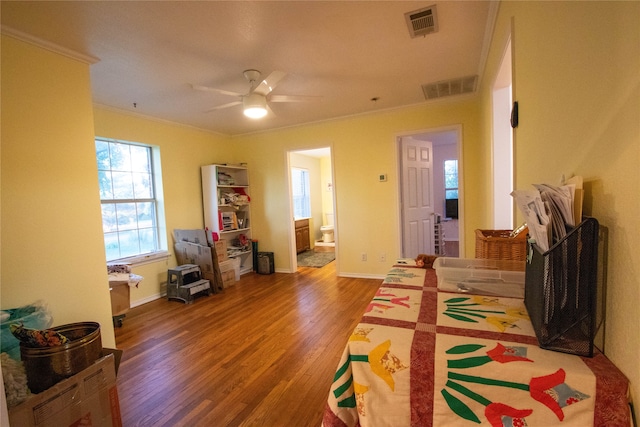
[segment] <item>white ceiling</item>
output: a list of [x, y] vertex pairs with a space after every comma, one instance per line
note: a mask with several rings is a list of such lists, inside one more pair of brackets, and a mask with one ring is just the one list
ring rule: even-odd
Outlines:
[[[1, 20], [3, 33], [37, 38], [99, 60], [90, 66], [94, 103], [225, 134], [236, 135], [435, 101], [426, 101], [421, 86], [425, 84], [482, 73], [485, 54], [498, 3], [489, 1], [255, 1], [1, 1]], [[248, 68], [259, 69], [265, 76], [276, 70], [288, 73], [273, 91], [274, 95], [312, 95], [321, 97], [320, 101], [300, 103], [271, 103], [272, 114], [260, 120], [244, 118], [241, 106], [206, 113], [213, 107], [237, 100], [232, 96], [194, 90], [189, 84], [204, 85], [246, 94], [250, 86], [241, 73]], [[437, 4], [439, 31], [425, 37], [411, 38], [403, 14]]]

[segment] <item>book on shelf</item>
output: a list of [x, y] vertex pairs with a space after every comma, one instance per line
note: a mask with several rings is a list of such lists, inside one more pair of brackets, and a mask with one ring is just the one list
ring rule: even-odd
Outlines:
[[235, 212], [221, 212], [221, 225], [222, 223], [221, 230], [224, 231], [229, 231], [238, 229], [238, 221], [237, 216]]

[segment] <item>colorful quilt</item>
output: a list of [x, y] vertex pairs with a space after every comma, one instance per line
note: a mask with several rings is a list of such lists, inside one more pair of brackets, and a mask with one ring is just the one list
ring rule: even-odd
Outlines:
[[[584, 426], [589, 425], [628, 426], [630, 422], [628, 406], [628, 381], [610, 361], [600, 354], [587, 358], [544, 350], [538, 347], [534, 332], [521, 299], [438, 292], [434, 271], [402, 266], [391, 270], [348, 340], [335, 374], [323, 418], [324, 427], [363, 426], [546, 426], [551, 425]], [[417, 284], [416, 277], [422, 273], [423, 282]]]

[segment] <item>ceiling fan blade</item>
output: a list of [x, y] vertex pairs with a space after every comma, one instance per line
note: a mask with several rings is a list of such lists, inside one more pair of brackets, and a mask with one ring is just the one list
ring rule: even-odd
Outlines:
[[252, 92], [258, 93], [265, 96], [269, 94], [276, 86], [282, 78], [286, 77], [286, 73], [279, 71], [273, 71], [270, 75], [263, 80]]
[[214, 92], [226, 95], [233, 96], [243, 96], [242, 94], [235, 92], [220, 89], [204, 86], [191, 84], [192, 88], [196, 90]]
[[270, 102], [301, 102], [318, 101], [323, 98], [320, 96], [293, 95], [272, 95], [268, 98]]
[[204, 112], [206, 113], [231, 107], [233, 106], [242, 104], [242, 101], [235, 101], [229, 103], [220, 105], [206, 111]]

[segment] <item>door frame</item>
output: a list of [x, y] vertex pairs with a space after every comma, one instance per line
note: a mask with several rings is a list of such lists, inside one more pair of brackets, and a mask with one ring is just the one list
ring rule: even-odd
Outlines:
[[288, 194], [287, 201], [288, 205], [289, 239], [289, 258], [291, 269], [290, 273], [296, 273], [298, 269], [297, 259], [296, 240], [291, 178], [291, 154], [320, 149], [328, 149], [331, 166], [332, 194], [334, 221], [335, 257], [336, 275], [339, 271], [338, 254], [339, 250], [338, 227], [338, 209], [336, 193], [336, 179], [334, 149], [333, 144], [322, 144], [317, 147], [311, 147], [290, 149], [285, 152], [285, 170]]
[[395, 134], [396, 171], [398, 178], [397, 205], [398, 225], [398, 239], [397, 244], [401, 251], [403, 247], [403, 225], [402, 220], [403, 216], [402, 197], [402, 165], [400, 153], [401, 147], [401, 139], [408, 137], [422, 136], [430, 134], [437, 134], [445, 132], [453, 132], [456, 136], [456, 147], [458, 162], [458, 177], [459, 207], [458, 229], [459, 239], [459, 256], [464, 259], [466, 246], [465, 231], [465, 221], [464, 208], [465, 204], [464, 177], [464, 168], [463, 149], [462, 128], [462, 124], [453, 125], [426, 129], [414, 131], [408, 131]]

